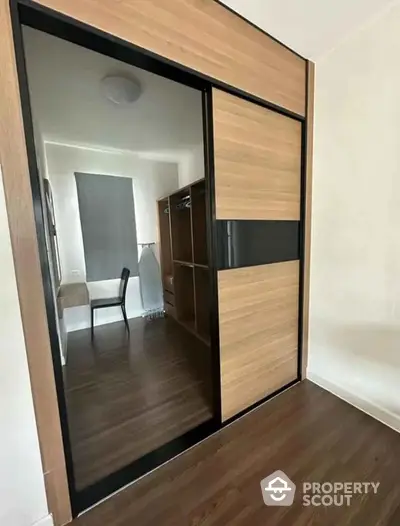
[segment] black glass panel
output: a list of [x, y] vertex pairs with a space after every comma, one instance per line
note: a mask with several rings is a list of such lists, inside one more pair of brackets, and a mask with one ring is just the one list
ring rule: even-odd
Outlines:
[[254, 220], [217, 220], [218, 248], [218, 266], [219, 270], [294, 260], [300, 259], [300, 223], [296, 221]]

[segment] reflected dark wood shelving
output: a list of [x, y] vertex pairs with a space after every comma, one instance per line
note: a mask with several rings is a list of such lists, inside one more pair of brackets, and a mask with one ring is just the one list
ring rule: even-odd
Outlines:
[[180, 325], [186, 329], [192, 334], [198, 338], [204, 343], [208, 346], [210, 345], [210, 338], [209, 334], [205, 333], [202, 333], [196, 329], [196, 325], [190, 320], [181, 320], [177, 318], [174, 319], [180, 324]]
[[169, 206], [171, 230], [170, 234], [172, 242], [172, 255], [174, 260], [193, 262], [192, 232], [191, 227], [191, 207], [185, 206], [191, 202], [190, 188], [188, 189], [181, 190], [169, 197]]
[[158, 214], [159, 226], [160, 248], [160, 261], [162, 274], [163, 288], [173, 294], [173, 284], [171, 277], [173, 274], [171, 235], [170, 234], [171, 230], [169, 208], [169, 199], [166, 198], [158, 201]]
[[207, 334], [203, 334], [197, 331], [195, 335], [202, 341], [205, 345], [210, 346], [210, 336]]
[[195, 305], [194, 274], [194, 269], [193, 265], [189, 266], [174, 263], [174, 270], [175, 298], [176, 316], [177, 320], [181, 322], [184, 326], [193, 327], [194, 331], [196, 326]]
[[190, 267], [194, 267], [194, 264], [191, 262], [179, 260], [173, 260], [173, 262], [181, 265]]
[[204, 181], [202, 182], [198, 182], [193, 185], [191, 189], [191, 206], [192, 228], [193, 250], [193, 259], [195, 263], [205, 265], [207, 266], [208, 262], [207, 246], [206, 201], [206, 189]]
[[208, 345], [210, 344], [210, 283], [207, 250], [206, 186], [204, 179], [195, 182], [158, 201], [159, 215], [159, 228], [164, 289], [164, 304], [167, 315], [174, 317], [181, 325]]
[[208, 265], [196, 263], [188, 262], [189, 261], [174, 260], [173, 262], [184, 266], [201, 268], [206, 269], [210, 268], [208, 266]]
[[177, 317], [176, 321], [190, 332], [193, 334], [195, 334], [197, 337], [196, 331], [195, 324], [194, 320], [190, 320], [178, 319]]

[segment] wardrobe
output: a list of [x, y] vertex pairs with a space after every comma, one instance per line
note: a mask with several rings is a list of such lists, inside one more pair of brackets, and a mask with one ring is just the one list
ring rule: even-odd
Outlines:
[[[59, 371], [52, 361], [52, 330], [44, 253], [40, 210], [34, 207], [32, 196], [35, 192], [32, 125], [22, 64], [20, 25], [24, 23], [91, 48], [202, 90], [206, 178], [157, 201], [165, 311], [190, 331], [208, 343], [213, 360], [217, 421], [210, 433], [263, 402], [272, 395], [302, 379], [307, 349], [308, 279], [310, 226], [310, 184], [312, 144], [312, 99], [313, 65], [215, 0], [159, 0], [115, 2], [111, 0], [64, 0], [14, 1], [0, 0], [0, 30], [5, 43], [1, 47], [0, 102], [1, 107], [0, 154], [26, 344], [50, 508], [58, 525], [69, 521], [72, 513], [63, 441], [63, 408], [57, 397]], [[184, 208], [188, 196], [192, 207]]]
[[199, 180], [158, 201], [158, 207], [161, 269], [163, 286], [164, 308], [167, 316], [171, 316], [186, 329], [210, 346], [210, 283], [207, 248], [207, 235], [206, 192], [204, 180]]

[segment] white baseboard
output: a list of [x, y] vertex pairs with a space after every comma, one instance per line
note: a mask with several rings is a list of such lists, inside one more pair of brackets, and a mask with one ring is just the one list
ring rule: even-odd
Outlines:
[[326, 379], [319, 375], [309, 371], [307, 371], [307, 379], [333, 394], [343, 400], [377, 420], [394, 430], [400, 433], [400, 416], [384, 408], [369, 400], [360, 397], [356, 394], [341, 386]]
[[49, 515], [34, 523], [33, 526], [54, 526], [54, 525], [51, 513]]

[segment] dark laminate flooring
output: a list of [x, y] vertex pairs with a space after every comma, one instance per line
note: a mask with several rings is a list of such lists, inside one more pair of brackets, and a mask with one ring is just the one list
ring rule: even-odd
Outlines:
[[64, 380], [76, 485], [80, 489], [89, 485], [194, 428], [212, 417], [207, 377], [212, 375], [206, 370], [208, 347], [172, 320], [164, 318], [151, 321], [138, 318], [130, 320], [131, 335], [128, 340], [123, 322], [101, 326], [95, 329], [95, 338], [92, 345], [89, 329], [68, 334], [68, 356], [67, 365], [64, 369]]
[[[400, 526], [400, 435], [308, 381], [295, 386], [184, 454], [113, 496], [77, 519], [74, 526], [223, 526]], [[260, 481], [277, 469], [284, 470], [298, 486], [304, 481], [318, 482], [333, 481], [377, 481], [381, 483], [377, 495], [355, 495], [349, 507], [302, 507], [300, 491], [296, 493], [294, 504], [289, 508], [264, 506], [260, 490]]]

